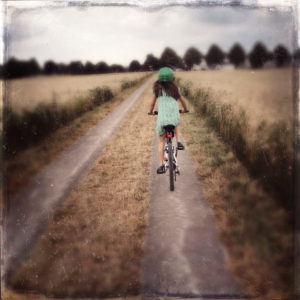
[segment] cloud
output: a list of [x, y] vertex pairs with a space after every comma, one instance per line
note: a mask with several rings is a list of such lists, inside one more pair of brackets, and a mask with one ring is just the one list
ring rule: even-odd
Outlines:
[[84, 61], [89, 60], [95, 63], [101, 60], [111, 63], [129, 64], [131, 60], [137, 59], [142, 63], [149, 52], [159, 57], [165, 47], [169, 46], [175, 49], [182, 56], [189, 46], [195, 46], [205, 54], [212, 43], [217, 43], [227, 51], [236, 42], [240, 42], [248, 51], [257, 40], [263, 40], [271, 50], [277, 43], [282, 43], [291, 48], [293, 41], [293, 16], [290, 10], [279, 11], [275, 10], [217, 6], [211, 7], [165, 7], [160, 9], [152, 10], [130, 7], [98, 7], [90, 6], [82, 8], [61, 6], [40, 6], [33, 9], [12, 7], [10, 12], [11, 18], [7, 25], [11, 38], [9, 42], [9, 55], [25, 59], [36, 57], [41, 64], [48, 59], [52, 59], [58, 62], [67, 62], [78, 59]]

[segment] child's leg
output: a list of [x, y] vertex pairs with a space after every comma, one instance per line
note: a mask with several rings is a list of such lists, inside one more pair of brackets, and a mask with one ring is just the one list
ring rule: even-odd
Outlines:
[[164, 154], [165, 140], [165, 136], [166, 138], [165, 134], [163, 134], [159, 136], [158, 145], [158, 153], [160, 164], [161, 165], [163, 165], [164, 161]]
[[179, 125], [175, 128], [175, 133], [177, 145], [177, 149], [180, 150], [184, 150], [184, 146], [180, 141], [181, 139], [181, 135]]
[[179, 126], [181, 125], [179, 125], [175, 127], [175, 132], [176, 142], [178, 143], [180, 140], [180, 135], [181, 135]]

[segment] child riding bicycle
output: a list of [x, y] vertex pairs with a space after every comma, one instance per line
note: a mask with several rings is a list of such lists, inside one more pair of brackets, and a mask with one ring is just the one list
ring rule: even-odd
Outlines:
[[185, 101], [179, 92], [177, 86], [173, 83], [174, 79], [174, 72], [169, 67], [164, 67], [159, 70], [158, 76], [158, 80], [154, 84], [153, 88], [154, 96], [151, 102], [150, 107], [148, 114], [153, 114], [153, 110], [157, 99], [158, 99], [158, 114], [156, 128], [157, 135], [159, 136], [158, 147], [158, 153], [159, 157], [160, 165], [157, 169], [157, 174], [161, 174], [165, 172], [164, 167], [164, 150], [166, 134], [164, 132], [164, 126], [171, 124], [175, 126], [175, 134], [177, 145], [178, 150], [184, 150], [184, 145], [180, 141], [180, 132], [179, 128], [180, 120], [179, 109], [177, 100], [179, 100], [183, 107], [183, 112], [188, 112], [187, 106]]

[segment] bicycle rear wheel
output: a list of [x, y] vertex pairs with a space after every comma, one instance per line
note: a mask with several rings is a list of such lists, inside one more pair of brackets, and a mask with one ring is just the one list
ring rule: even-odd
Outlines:
[[174, 179], [176, 183], [176, 177], [178, 172], [179, 175], [177, 161], [177, 157], [178, 150], [176, 146], [175, 155], [175, 159], [176, 161], [174, 161], [175, 168], [174, 166], [175, 170], [174, 171]]
[[173, 154], [172, 143], [170, 139], [168, 142], [168, 153], [169, 169], [170, 186], [170, 190], [173, 191], [174, 191], [174, 171], [175, 171], [173, 166]]

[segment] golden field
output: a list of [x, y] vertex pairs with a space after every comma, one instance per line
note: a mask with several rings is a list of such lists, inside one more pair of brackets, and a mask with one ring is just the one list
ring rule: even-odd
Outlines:
[[90, 89], [98, 87], [108, 86], [112, 91], [119, 91], [123, 80], [135, 80], [143, 76], [148, 72], [135, 72], [133, 73], [116, 73], [108, 74], [86, 75], [82, 75], [74, 76], [70, 75], [54, 76], [41, 76], [11, 80], [7, 80], [6, 85], [7, 93], [9, 104], [16, 112], [20, 112], [25, 109], [30, 110], [35, 107], [38, 103], [42, 103], [46, 104], [55, 101], [60, 104], [71, 101], [75, 98], [84, 97]]
[[210, 88], [216, 101], [220, 101], [224, 103], [237, 104], [245, 110], [249, 118], [250, 125], [256, 125], [263, 120], [272, 123], [281, 120], [290, 122], [293, 118], [292, 79], [293, 81], [292, 69], [284, 69], [245, 70], [226, 70], [206, 71], [176, 72], [176, 77], [181, 79], [182, 83], [189, 81], [192, 85], [192, 90], [196, 88]]
[[265, 189], [285, 207], [291, 209], [293, 201], [293, 135], [294, 115], [293, 108], [294, 102], [293, 95], [294, 79], [293, 75], [294, 69], [284, 69], [243, 70], [225, 71], [213, 71], [177, 73], [182, 94], [190, 101], [198, 115], [205, 120], [207, 126], [214, 130], [226, 145], [230, 146], [231, 149], [247, 169], [250, 174], [263, 185]]

